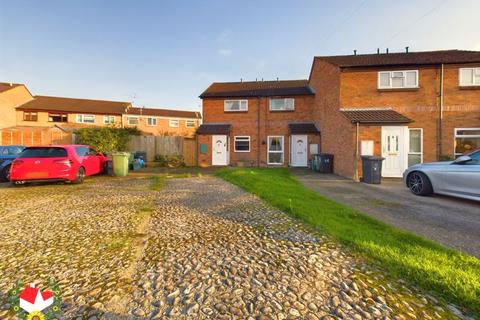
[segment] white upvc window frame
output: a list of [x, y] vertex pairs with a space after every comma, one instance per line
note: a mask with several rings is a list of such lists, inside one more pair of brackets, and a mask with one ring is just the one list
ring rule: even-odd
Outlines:
[[185, 127], [190, 128], [194, 128], [196, 125], [196, 120], [185, 120]]
[[[464, 153], [457, 153], [456, 150], [456, 139], [459, 138], [480, 138], [480, 135], [458, 135], [458, 131], [465, 130], [480, 130], [480, 127], [476, 127], [478, 128], [455, 128], [454, 131], [454, 147], [453, 151], [454, 157], [455, 158], [462, 155]], [[473, 149], [472, 151], [474, 151]]]
[[180, 123], [180, 120], [178, 119], [169, 119], [169, 127], [176, 128], [178, 128]]
[[[239, 153], [247, 153], [251, 152], [251, 140], [250, 136], [234, 136], [234, 152]], [[236, 145], [237, 139], [240, 141], [248, 141], [248, 150], [237, 150]]]
[[147, 126], [152, 127], [153, 127], [157, 126], [158, 122], [157, 123], [157, 118], [155, 117], [147, 117], [146, 122]]
[[[424, 151], [423, 144], [423, 128], [408, 128], [408, 135], [407, 139], [408, 143], [407, 154], [407, 166], [408, 164], [408, 157], [411, 155], [420, 155], [420, 163], [423, 163], [423, 155]], [[410, 131], [414, 131], [415, 130], [419, 130], [420, 132], [420, 152], [411, 152], [410, 149]]]
[[[76, 122], [79, 123], [90, 124], [94, 124], [95, 122], [95, 115], [93, 114], [77, 114], [76, 117]], [[86, 121], [85, 118], [90, 118], [93, 120], [91, 121]]]
[[[464, 68], [459, 68], [459, 86], [462, 87], [480, 87], [480, 67], [468, 67]], [[472, 82], [468, 84], [465, 84], [464, 81], [462, 74], [462, 70], [463, 72], [465, 70], [472, 70], [472, 76], [473, 78], [471, 80]], [[476, 78], [478, 77], [478, 82], [476, 82]]]
[[[248, 99], [227, 99], [229, 100], [224, 100], [224, 112], [247, 112], [248, 110]], [[227, 104], [231, 102], [235, 102], [238, 101], [239, 103], [239, 108], [240, 109], [236, 110], [227, 109]], [[242, 110], [242, 104], [244, 104], [244, 108]]]
[[[377, 74], [377, 89], [389, 89], [393, 90], [400, 89], [412, 89], [419, 88], [419, 74], [418, 70], [393, 70], [391, 71], [379, 71]], [[394, 73], [402, 73], [403, 75], [404, 82], [404, 86], [400, 87], [396, 87], [392, 86], [392, 80]], [[406, 76], [407, 72], [415, 72], [416, 76], [416, 85], [412, 86], [407, 85], [406, 80]], [[389, 75], [389, 86], [382, 86], [380, 79], [381, 79], [381, 74], [386, 74], [388, 73]]]
[[[283, 165], [285, 161], [285, 140], [284, 136], [280, 135], [273, 135], [271, 136], [267, 136], [267, 164], [270, 165]], [[280, 151], [271, 151], [269, 150], [270, 144], [270, 138], [281, 138], [281, 142], [282, 150]], [[269, 154], [271, 153], [278, 153], [282, 154], [282, 161], [279, 163], [273, 163], [269, 161]]]
[[[140, 117], [138, 116], [127, 116], [127, 124], [129, 125], [133, 125], [135, 126], [140, 124]], [[131, 120], [136, 120], [136, 123], [132, 123]]]
[[[293, 98], [276, 98], [274, 97], [269, 99], [269, 110], [274, 112], [279, 111], [279, 112], [284, 111], [294, 111], [295, 109], [295, 99]], [[272, 101], [275, 100], [283, 100], [285, 104], [287, 100], [291, 100], [292, 102], [292, 106], [291, 108], [273, 109], [272, 106]]]
[[115, 116], [113, 115], [104, 115], [103, 118], [103, 123], [108, 125], [109, 124], [115, 124]]

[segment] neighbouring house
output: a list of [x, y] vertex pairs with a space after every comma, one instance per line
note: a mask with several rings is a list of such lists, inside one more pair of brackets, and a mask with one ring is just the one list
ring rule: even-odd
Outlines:
[[8, 83], [4, 83], [0, 82], [0, 110], [2, 115], [0, 118], [0, 129], [16, 125], [16, 107], [29, 101], [33, 99], [32, 95], [26, 87], [25, 85], [21, 84]]
[[203, 124], [197, 129], [198, 153], [198, 165], [203, 166], [220, 166], [224, 165], [247, 166], [306, 166], [311, 154], [318, 152], [320, 141], [320, 133], [318, 125], [313, 116], [315, 95], [307, 80], [290, 80], [286, 81], [266, 81], [214, 83], [200, 95], [203, 103]]
[[315, 57], [312, 66], [309, 81], [310, 86], [316, 90], [314, 119], [318, 120], [322, 129], [321, 151], [334, 154], [335, 173], [356, 179], [361, 176], [361, 155], [374, 155], [384, 157], [382, 175], [386, 177], [400, 177], [407, 167], [417, 163], [434, 161], [445, 158], [451, 158], [480, 147], [480, 52], [456, 50], [421, 52], [408, 52], [408, 47], [406, 53], [383, 53], [356, 55]]
[[198, 130], [198, 165], [240, 165], [265, 166], [276, 165], [305, 166], [312, 153], [320, 152], [334, 154], [334, 172], [357, 180], [361, 175], [361, 155], [374, 155], [384, 157], [382, 175], [386, 177], [400, 177], [405, 169], [413, 164], [451, 158], [480, 147], [480, 51], [449, 50], [422, 52], [409, 52], [400, 53], [385, 53], [314, 57], [309, 80], [214, 83], [200, 96], [203, 101], [203, 123]]
[[0, 118], [0, 144], [23, 144], [28, 145], [39, 144], [72, 143], [72, 134], [75, 130], [86, 127], [116, 126], [121, 127], [137, 127], [146, 135], [172, 135], [193, 136], [202, 119], [199, 112], [148, 108], [134, 108], [130, 102], [126, 102], [46, 96], [32, 96], [24, 84], [0, 83], [0, 110], [3, 114]]
[[123, 126], [123, 120], [122, 115], [128, 111], [131, 106], [131, 102], [123, 102], [99, 100], [44, 96], [34, 96], [33, 99], [21, 105], [16, 108], [16, 126], [51, 126], [55, 125], [68, 128], [70, 127], [79, 128], [87, 126], [101, 126], [112, 125]]
[[136, 127], [144, 133], [155, 135], [177, 135], [189, 137], [194, 136], [196, 131], [200, 124], [202, 117], [200, 113], [201, 112], [166, 109], [148, 108], [140, 108], [134, 107], [128, 109], [127, 113], [123, 115], [123, 123], [128, 127]]

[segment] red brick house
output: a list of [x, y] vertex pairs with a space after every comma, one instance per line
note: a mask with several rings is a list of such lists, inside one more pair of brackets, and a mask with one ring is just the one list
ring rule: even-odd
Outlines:
[[204, 124], [198, 129], [199, 165], [250, 165], [257, 166], [278, 165], [305, 166], [313, 151], [334, 154], [334, 173], [355, 179], [361, 177], [361, 155], [375, 155], [384, 157], [383, 177], [400, 177], [407, 167], [416, 163], [434, 161], [444, 158], [451, 158], [480, 147], [480, 51], [444, 50], [444, 51], [414, 52], [315, 57], [308, 80], [222, 83], [213, 83], [202, 95]]
[[416, 163], [434, 161], [444, 158], [452, 158], [460, 154], [480, 147], [480, 52], [453, 50], [444, 51], [391, 53], [320, 57], [315, 57], [312, 66], [309, 81], [310, 86], [316, 91], [314, 119], [318, 120], [322, 131], [321, 152], [333, 153], [335, 157], [334, 163], [335, 173], [356, 179], [361, 176], [360, 156], [371, 154], [384, 157], [382, 175], [388, 177], [400, 177], [407, 167]]
[[220, 165], [251, 166], [307, 166], [307, 162], [311, 154], [318, 151], [320, 141], [319, 130], [313, 118], [314, 92], [306, 80], [292, 80], [288, 81], [266, 81], [214, 83], [202, 93], [204, 122], [197, 131], [198, 147], [198, 166]]

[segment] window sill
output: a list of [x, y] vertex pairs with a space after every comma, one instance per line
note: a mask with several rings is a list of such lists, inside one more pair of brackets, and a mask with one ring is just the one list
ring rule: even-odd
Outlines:
[[224, 113], [248, 113], [248, 110], [235, 111], [225, 110], [224, 109]]
[[233, 152], [238, 153], [250, 153], [250, 149], [249, 151], [238, 151], [236, 150]]
[[269, 109], [270, 112], [275, 112], [273, 113], [281, 112], [279, 113], [286, 112], [295, 112], [295, 110], [273, 110]]
[[480, 90], [480, 85], [473, 85], [469, 86], [459, 86], [459, 89], [462, 90]]
[[25, 119], [22, 121], [31, 122], [36, 122], [39, 120], [25, 120]]
[[414, 87], [412, 88], [377, 88], [377, 91], [382, 92], [395, 92], [412, 91], [417, 91], [421, 88], [419, 87]]

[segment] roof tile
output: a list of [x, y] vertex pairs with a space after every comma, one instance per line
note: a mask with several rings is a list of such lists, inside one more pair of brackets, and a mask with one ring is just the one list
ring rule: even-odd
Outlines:
[[480, 51], [454, 50], [440, 50], [438, 51], [428, 51], [412, 52], [369, 54], [334, 56], [318, 56], [314, 59], [319, 59], [340, 67], [358, 67], [381, 66], [406, 65], [450, 64], [455, 63], [480, 63]]
[[277, 81], [261, 81], [239, 82], [234, 82], [214, 83], [203, 92], [200, 96], [200, 98], [217, 98], [240, 97], [274, 96], [310, 95], [314, 95], [314, 90], [309, 85], [307, 80], [281, 80]]
[[353, 108], [351, 109], [340, 109], [340, 112], [348, 119], [353, 123], [368, 123], [372, 124], [379, 123], [377, 124], [396, 123], [408, 123], [413, 121], [397, 112], [389, 108], [359, 108], [357, 109]]

